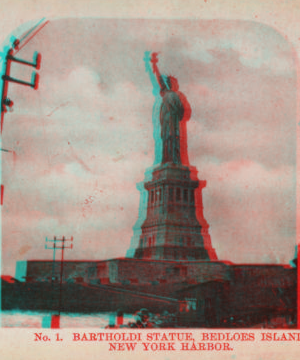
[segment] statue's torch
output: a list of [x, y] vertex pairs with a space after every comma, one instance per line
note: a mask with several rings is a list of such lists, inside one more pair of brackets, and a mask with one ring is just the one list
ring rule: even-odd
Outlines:
[[150, 60], [152, 64], [153, 68], [153, 73], [159, 76], [160, 76], [157, 65], [158, 61], [158, 53], [152, 53], [151, 60]]

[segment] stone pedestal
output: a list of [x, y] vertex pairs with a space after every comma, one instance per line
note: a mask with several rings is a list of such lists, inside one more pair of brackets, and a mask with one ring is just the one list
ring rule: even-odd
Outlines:
[[[147, 217], [141, 227], [142, 233], [141, 233], [138, 246], [135, 251], [134, 258], [142, 259], [171, 260], [211, 260], [207, 246], [212, 247], [203, 239], [202, 228], [196, 216], [196, 208], [195, 193], [199, 189], [199, 179], [192, 179], [190, 169], [182, 165], [167, 163], [159, 166], [153, 171], [152, 180], [145, 183], [145, 188], [148, 192]], [[202, 199], [199, 209], [202, 214]], [[207, 222], [204, 231], [206, 234], [208, 226]]]

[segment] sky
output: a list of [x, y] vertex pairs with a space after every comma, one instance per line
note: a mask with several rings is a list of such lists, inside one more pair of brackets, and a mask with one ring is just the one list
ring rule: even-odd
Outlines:
[[[16, 260], [52, 259], [52, 250], [45, 250], [45, 239], [62, 236], [74, 238], [74, 248], [64, 253], [67, 260], [98, 260], [124, 256], [129, 247], [139, 212], [140, 193], [135, 185], [143, 181], [146, 169], [152, 166], [154, 161], [154, 146], [152, 113], [155, 100], [149, 75], [145, 70], [144, 51], [159, 52], [159, 66], [162, 73], [173, 75], [178, 79], [180, 90], [187, 98], [193, 113], [187, 124], [189, 163], [197, 168], [199, 179], [208, 181], [203, 193], [204, 215], [210, 226], [209, 233], [219, 259], [239, 263], [287, 263], [294, 258], [296, 234], [296, 65], [292, 46], [275, 30], [259, 23], [242, 21], [204, 20], [107, 20], [87, 19], [63, 19], [51, 21], [18, 53], [18, 57], [31, 60], [34, 52], [39, 51], [42, 55], [39, 90], [35, 90], [14, 84], [9, 84], [9, 96], [14, 102], [13, 111], [5, 114], [1, 148], [12, 150], [11, 154], [2, 152], [2, 182], [5, 188], [2, 210], [2, 273], [14, 275]], [[32, 68], [17, 64], [12, 67], [11, 76], [30, 80]]]

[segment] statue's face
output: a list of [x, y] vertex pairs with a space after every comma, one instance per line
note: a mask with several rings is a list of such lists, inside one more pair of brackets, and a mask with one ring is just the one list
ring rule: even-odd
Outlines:
[[168, 83], [170, 90], [177, 91], [179, 88], [178, 82], [176, 78], [172, 76], [169, 76], [168, 79]]
[[161, 75], [161, 82], [164, 87], [162, 90], [164, 91], [169, 90], [177, 91], [179, 88], [178, 82], [176, 78], [172, 76], [169, 76]]
[[168, 79], [168, 77], [164, 75], [162, 75], [160, 76], [162, 87], [163, 85], [163, 89], [162, 90], [164, 91], [170, 89], [170, 85]]

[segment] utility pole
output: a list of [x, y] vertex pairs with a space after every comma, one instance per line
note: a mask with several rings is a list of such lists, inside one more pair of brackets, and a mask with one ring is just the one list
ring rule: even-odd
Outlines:
[[41, 61], [41, 55], [35, 51], [32, 62], [17, 58], [14, 56], [44, 27], [48, 22], [47, 20], [45, 23], [45, 18], [43, 18], [33, 27], [20, 39], [15, 39], [11, 47], [8, 49], [4, 58], [4, 64], [2, 72], [2, 81], [1, 108], [1, 134], [2, 134], [4, 118], [4, 113], [7, 112], [7, 107], [11, 109], [13, 105], [13, 101], [8, 98], [8, 83], [12, 82], [31, 87], [36, 90], [38, 87], [39, 78], [38, 73], [34, 72], [32, 77], [31, 82], [29, 82], [17, 79], [10, 76], [11, 64], [12, 62], [16, 62], [24, 65], [33, 67], [39, 70]]
[[[0, 124], [0, 133], [2, 134], [3, 127], [4, 121], [4, 115], [7, 111], [7, 108], [12, 109], [13, 104], [12, 100], [8, 98], [8, 86], [9, 82], [19, 83], [18, 84], [32, 87], [34, 89], [38, 89], [39, 78], [38, 73], [34, 72], [32, 78], [31, 82], [24, 81], [10, 77], [11, 63], [16, 62], [24, 65], [33, 67], [39, 70], [41, 62], [41, 56], [39, 53], [35, 52], [33, 56], [34, 57], [33, 62], [31, 62], [15, 57], [18, 51], [20, 51], [48, 22], [44, 18], [40, 21], [33, 27], [20, 39], [15, 39], [11, 47], [7, 51], [4, 57], [4, 61], [1, 80], [2, 80], [2, 85], [1, 102], [0, 111], [1, 115]], [[1, 183], [1, 205], [3, 205], [4, 187]], [[11, 152], [11, 151], [1, 148], [1, 151], [7, 152]]]
[[70, 239], [66, 239], [64, 236], [60, 239], [54, 236], [54, 240], [45, 238], [47, 243], [49, 242], [54, 244], [52, 246], [48, 246], [48, 244], [44, 245], [46, 249], [52, 249], [53, 251], [53, 259], [52, 274], [52, 278], [51, 283], [53, 284], [54, 279], [56, 278], [55, 275], [55, 263], [56, 263], [55, 259], [56, 251], [57, 249], [61, 250], [60, 272], [60, 283], [59, 296], [58, 315], [53, 315], [51, 323], [51, 328], [59, 328], [59, 323], [61, 311], [62, 303], [62, 290], [64, 259], [64, 250], [67, 249], [72, 249], [73, 247], [73, 243], [71, 243], [68, 247], [65, 243], [68, 241], [73, 241], [73, 235]]
[[55, 279], [55, 263], [56, 247], [56, 241], [57, 241], [55, 236], [54, 235], [54, 240], [48, 240], [47, 236], [46, 238], [46, 242], [50, 241], [53, 242], [53, 246], [49, 247], [48, 246], [46, 243], [45, 248], [45, 249], [49, 249], [53, 250], [53, 254], [52, 271], [51, 281], [52, 285]]
[[2, 87], [1, 110], [1, 134], [3, 129], [4, 115], [7, 111], [7, 107], [12, 109], [13, 104], [12, 100], [8, 98], [8, 83], [11, 82], [31, 87], [36, 90], [38, 87], [39, 80], [39, 76], [37, 72], [33, 72], [32, 81], [30, 82], [25, 81], [14, 78], [10, 76], [11, 64], [12, 62], [16, 62], [24, 65], [33, 67], [39, 70], [41, 61], [41, 55], [36, 52], [33, 57], [34, 57], [33, 62], [26, 61], [22, 59], [12, 56], [16, 53], [15, 49], [18, 49], [19, 41], [20, 40], [16, 40], [11, 48], [7, 52], [5, 59], [4, 69], [4, 73], [2, 76]]

